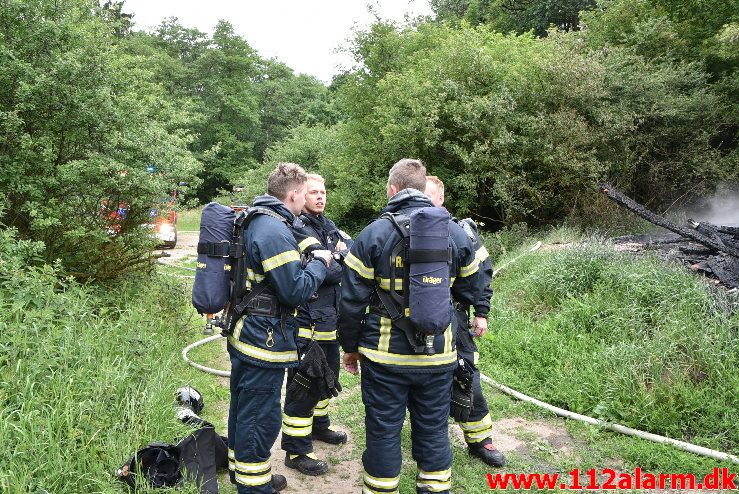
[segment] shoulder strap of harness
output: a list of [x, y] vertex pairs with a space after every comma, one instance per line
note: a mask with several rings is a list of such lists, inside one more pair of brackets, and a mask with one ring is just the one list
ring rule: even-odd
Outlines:
[[245, 250], [243, 232], [257, 215], [266, 215], [287, 223], [285, 218], [272, 210], [262, 207], [251, 207], [246, 212], [240, 211], [235, 220], [229, 255], [232, 267], [231, 274], [232, 289], [227, 312], [224, 331], [225, 334], [231, 334], [237, 322], [244, 314], [248, 305], [268, 287], [266, 278], [252, 286], [250, 290], [246, 290], [246, 269], [244, 256]]

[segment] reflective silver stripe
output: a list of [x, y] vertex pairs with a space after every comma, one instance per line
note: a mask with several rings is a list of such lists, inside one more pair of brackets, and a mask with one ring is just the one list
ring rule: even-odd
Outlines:
[[487, 250], [483, 244], [476, 252], [476, 258], [477, 258], [479, 262], [483, 262], [487, 259], [489, 258], [489, 254]]
[[271, 469], [270, 461], [255, 463], [240, 462], [235, 460], [234, 464], [237, 470], [245, 474], [262, 474], [266, 471]]

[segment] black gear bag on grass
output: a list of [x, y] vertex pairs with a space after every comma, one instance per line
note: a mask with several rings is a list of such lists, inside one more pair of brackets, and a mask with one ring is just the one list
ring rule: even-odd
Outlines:
[[223, 437], [217, 435], [213, 427], [203, 427], [190, 434], [175, 445], [157, 442], [151, 443], [140, 450], [117, 471], [118, 479], [134, 489], [144, 483], [154, 488], [179, 487], [186, 482], [192, 482], [199, 487], [201, 494], [218, 494], [217, 471], [228, 467], [228, 449]]

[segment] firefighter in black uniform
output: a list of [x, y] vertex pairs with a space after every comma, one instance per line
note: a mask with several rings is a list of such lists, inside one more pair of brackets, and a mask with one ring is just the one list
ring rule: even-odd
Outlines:
[[[347, 442], [347, 436], [345, 432], [331, 430], [328, 412], [329, 398], [323, 399], [314, 407], [292, 400], [287, 396], [285, 402], [282, 426], [282, 449], [286, 451], [286, 465], [308, 475], [323, 475], [329, 467], [326, 462], [318, 460], [313, 453], [313, 439], [337, 445]], [[336, 328], [340, 298], [340, 284], [343, 268], [339, 262], [333, 262], [329, 268], [327, 275], [314, 298], [300, 306], [296, 318], [298, 326], [298, 349], [304, 348], [312, 340], [319, 344], [325, 355], [330, 368], [338, 377], [340, 366], [339, 345], [336, 336]], [[326, 192], [323, 177], [315, 174], [308, 174], [305, 211], [293, 225], [293, 231], [301, 253], [308, 254], [316, 249], [324, 249], [342, 256], [347, 254], [346, 248], [352, 244], [349, 236], [339, 230], [334, 223], [323, 214], [326, 204]]]
[[[361, 387], [366, 416], [366, 449], [363, 455], [363, 493], [397, 493], [402, 460], [400, 438], [407, 407], [410, 413], [413, 457], [417, 463], [416, 492], [421, 493], [448, 493], [450, 488], [452, 455], [448, 437], [448, 423], [452, 377], [457, 364], [454, 329], [451, 323], [443, 333], [433, 337], [433, 355], [416, 353], [400, 323], [393, 321], [378, 303], [376, 289], [388, 291], [391, 283], [397, 288], [399, 280], [391, 278], [391, 261], [402, 264], [392, 252], [402, 236], [390, 220], [378, 219], [365, 228], [357, 238], [346, 258], [339, 315], [339, 341], [345, 353], [344, 364], [347, 371], [357, 374], [361, 355]], [[404, 159], [395, 164], [390, 171], [387, 189], [389, 201], [384, 211], [409, 214], [419, 208], [434, 206], [424, 192], [426, 177], [425, 166], [418, 160]], [[457, 300], [471, 304], [479, 298], [481, 289], [478, 264], [470, 239], [459, 226], [449, 220], [451, 259], [449, 271], [452, 292]], [[447, 294], [446, 303], [452, 308]]]
[[[480, 373], [476, 365], [479, 359], [479, 352], [473, 337], [481, 337], [487, 329], [488, 324], [487, 317], [493, 292], [491, 285], [493, 274], [493, 266], [488, 253], [477, 233], [477, 227], [471, 219], [456, 220], [472, 240], [479, 264], [483, 286], [482, 296], [471, 305], [474, 309], [474, 318], [471, 327], [469, 321], [470, 305], [455, 300], [455, 309], [459, 322], [457, 334], [457, 351], [460, 358], [464, 359], [473, 372], [473, 405], [467, 421], [457, 423], [463, 432], [470, 454], [477, 457], [490, 466], [500, 467], [505, 465], [505, 456], [496, 449], [491, 440], [492, 422], [487, 404], [481, 388]], [[434, 175], [427, 177], [425, 192], [436, 206], [441, 207], [444, 202], [444, 183]]]
[[313, 295], [323, 281], [332, 260], [330, 252], [323, 250], [313, 251], [313, 260], [303, 267], [295, 238], [288, 226], [305, 205], [306, 175], [303, 169], [295, 164], [284, 163], [277, 166], [268, 179], [268, 194], [255, 199], [254, 206], [264, 208], [268, 214], [259, 214], [251, 220], [244, 233], [248, 287], [266, 280], [268, 287], [248, 309], [229, 337], [227, 346], [231, 360], [231, 396], [228, 429], [229, 461], [232, 477], [240, 494], [252, 493], [271, 494], [286, 487], [286, 481], [283, 476], [271, 474], [270, 450], [280, 430], [281, 418], [280, 396], [286, 369], [299, 365], [296, 347], [297, 326], [293, 316], [296, 308]]

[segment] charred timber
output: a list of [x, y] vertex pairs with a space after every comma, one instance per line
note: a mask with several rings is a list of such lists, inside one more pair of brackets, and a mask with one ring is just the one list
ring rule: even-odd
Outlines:
[[656, 214], [637, 202], [626, 196], [610, 184], [600, 184], [600, 190], [615, 202], [650, 222], [699, 243], [716, 251], [724, 253], [739, 259], [739, 243], [726, 240], [733, 236], [730, 232], [734, 230], [739, 230], [732, 227], [719, 227], [710, 224], [693, 222], [698, 226], [694, 229], [679, 226]]

